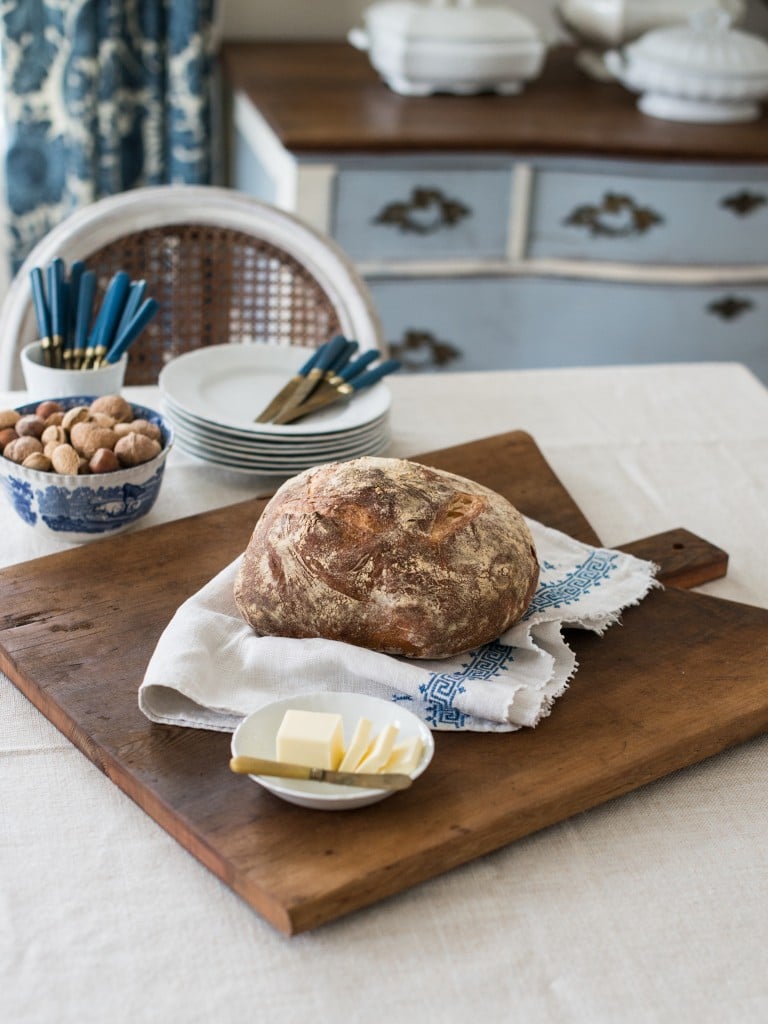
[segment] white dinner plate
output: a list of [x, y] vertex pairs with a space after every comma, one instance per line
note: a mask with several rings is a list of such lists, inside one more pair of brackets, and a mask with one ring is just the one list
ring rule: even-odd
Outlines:
[[[233, 756], [252, 756], [274, 760], [276, 756], [276, 735], [286, 710], [291, 709], [337, 713], [342, 716], [345, 744], [349, 742], [359, 719], [364, 716], [371, 720], [375, 734], [391, 721], [399, 724], [398, 738], [403, 739], [418, 735], [422, 741], [422, 755], [410, 778], [416, 780], [426, 770], [434, 754], [434, 742], [431, 732], [423, 722], [399, 703], [357, 693], [337, 692], [314, 692], [277, 700], [248, 715], [233, 733], [231, 749]], [[250, 775], [251, 779], [283, 800], [308, 808], [327, 810], [346, 810], [375, 803], [391, 795], [391, 790], [365, 789], [308, 780], [296, 780], [270, 776]]]
[[192, 417], [165, 401], [161, 405], [165, 415], [175, 428], [203, 442], [209, 442], [222, 449], [250, 454], [284, 454], [288, 456], [309, 453], [333, 452], [343, 447], [370, 439], [382, 431], [388, 420], [387, 415], [378, 418], [365, 426], [352, 431], [327, 435], [316, 435], [310, 438], [290, 439], [281, 438], [278, 444], [274, 439], [225, 430]]
[[243, 343], [209, 346], [193, 350], [171, 360], [158, 375], [161, 394], [171, 405], [205, 422], [255, 435], [280, 437], [311, 436], [358, 428], [384, 415], [392, 404], [389, 389], [381, 382], [363, 390], [348, 401], [335, 404], [294, 424], [278, 425], [270, 423], [256, 424], [253, 420], [306, 361], [312, 350], [296, 346], [283, 347]]
[[386, 450], [390, 442], [389, 430], [385, 431], [376, 438], [368, 441], [358, 447], [351, 447], [332, 454], [306, 455], [287, 458], [276, 456], [272, 458], [263, 456], [250, 458], [242, 455], [234, 455], [217, 451], [208, 444], [199, 442], [196, 438], [187, 437], [174, 426], [175, 442], [179, 449], [201, 460], [220, 467], [246, 473], [275, 476], [289, 476], [315, 465], [329, 462], [342, 461], [367, 455], [380, 455]]

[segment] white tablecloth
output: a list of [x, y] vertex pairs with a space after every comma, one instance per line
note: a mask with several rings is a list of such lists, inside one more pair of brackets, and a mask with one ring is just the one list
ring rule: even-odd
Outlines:
[[[319, 930], [288, 939], [275, 931], [169, 837], [51, 726], [4, 677], [0, 677], [0, 1021], [50, 1024], [161, 1021], [302, 1024], [307, 1021], [445, 1023], [471, 1020], [537, 1022], [747, 1024], [768, 1021], [768, 738], [761, 738], [604, 805]], [[513, 429], [529, 430], [606, 545], [618, 544], [682, 525], [729, 551], [729, 575], [702, 588], [711, 594], [768, 607], [768, 392], [743, 367], [703, 365], [394, 377], [392, 455], [405, 456]], [[145, 526], [268, 492], [275, 483], [213, 470], [174, 450], [160, 497]], [[19, 562], [58, 548], [42, 543], [3, 503], [0, 564]], [[157, 407], [155, 390], [129, 388], [127, 396]], [[25, 396], [5, 394], [0, 407], [18, 404]]]

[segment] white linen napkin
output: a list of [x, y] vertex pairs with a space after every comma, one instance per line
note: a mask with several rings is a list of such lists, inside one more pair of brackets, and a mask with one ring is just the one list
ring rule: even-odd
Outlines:
[[137, 694], [141, 711], [153, 722], [232, 732], [246, 715], [273, 700], [316, 690], [360, 692], [403, 703], [434, 730], [508, 731], [537, 724], [566, 689], [577, 668], [575, 655], [563, 637], [562, 628], [579, 627], [600, 633], [618, 620], [623, 609], [640, 601], [655, 583], [655, 565], [615, 550], [591, 547], [529, 519], [541, 567], [539, 586], [524, 618], [493, 643], [446, 660], [426, 661], [390, 656], [336, 641], [258, 636], [239, 614], [232, 591], [241, 558], [236, 559], [179, 608], [161, 636]]

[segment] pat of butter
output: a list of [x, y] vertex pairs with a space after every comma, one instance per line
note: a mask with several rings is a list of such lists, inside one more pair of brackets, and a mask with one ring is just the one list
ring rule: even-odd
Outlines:
[[384, 766], [383, 771], [397, 773], [410, 774], [417, 766], [421, 756], [423, 746], [421, 738], [417, 736], [412, 736], [395, 745], [388, 760]]
[[365, 772], [377, 772], [381, 770], [389, 758], [395, 743], [399, 730], [399, 723], [388, 723], [381, 731], [370, 746], [363, 759], [357, 764], [356, 771]]
[[341, 714], [293, 709], [287, 709], [276, 736], [276, 760], [312, 767], [331, 769], [337, 768], [343, 756], [343, 722]]
[[361, 717], [357, 724], [348, 748], [341, 762], [340, 771], [354, 771], [356, 767], [367, 751], [373, 727], [371, 720]]

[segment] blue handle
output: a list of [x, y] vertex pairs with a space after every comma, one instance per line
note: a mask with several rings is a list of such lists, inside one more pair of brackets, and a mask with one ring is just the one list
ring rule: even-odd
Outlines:
[[332, 366], [345, 349], [347, 342], [343, 335], [337, 335], [322, 349], [315, 365], [315, 369], [319, 369], [325, 372]]
[[359, 346], [357, 341], [351, 340], [345, 340], [345, 345], [332, 365], [328, 369], [328, 373], [338, 374], [346, 367], [349, 361]]
[[376, 350], [369, 350], [364, 353], [357, 359], [347, 365], [339, 375], [346, 381], [353, 382], [355, 377], [362, 373], [370, 364], [379, 358], [380, 353]]
[[146, 281], [142, 279], [132, 283], [118, 324], [113, 333], [115, 341], [119, 338], [138, 310], [144, 298], [146, 290]]
[[66, 334], [66, 327], [64, 282], [65, 268], [64, 261], [60, 258], [55, 258], [48, 267], [48, 294], [51, 311], [51, 321], [52, 335], [64, 338]]
[[113, 363], [118, 361], [130, 345], [154, 316], [160, 308], [159, 302], [152, 298], [147, 298], [121, 334], [116, 339], [105, 357], [106, 362]]
[[80, 284], [82, 276], [86, 269], [84, 261], [80, 260], [74, 260], [70, 267], [68, 290], [68, 326], [70, 333], [74, 336], [77, 319], [77, 308], [79, 296]]
[[86, 347], [92, 312], [93, 303], [96, 287], [96, 274], [92, 271], [85, 271], [81, 274], [76, 306], [76, 319], [74, 333], [74, 348], [79, 352], [83, 351]]
[[372, 370], [357, 377], [350, 381], [350, 383], [356, 392], [377, 382], [383, 377], [399, 369], [401, 364], [398, 360], [390, 359], [383, 362]]
[[317, 348], [298, 371], [298, 375], [302, 376], [306, 376], [309, 372], [316, 364], [325, 345], [324, 345]]
[[39, 267], [35, 267], [30, 272], [33, 302], [40, 338], [50, 338], [51, 328], [50, 313], [46, 299], [42, 272]]
[[88, 343], [88, 348], [94, 350], [105, 351], [110, 347], [116, 326], [119, 321], [130, 286], [130, 276], [124, 271], [117, 271], [113, 277], [108, 287]]

